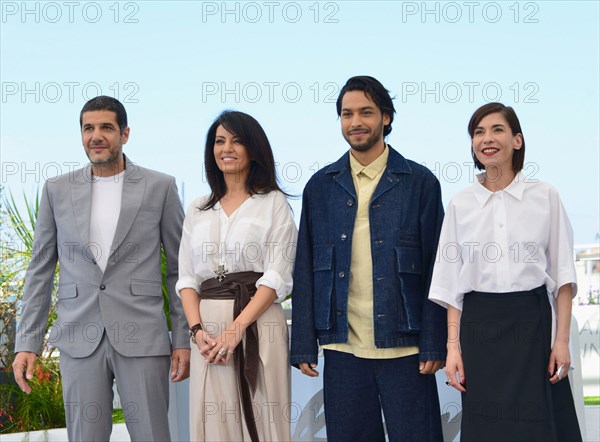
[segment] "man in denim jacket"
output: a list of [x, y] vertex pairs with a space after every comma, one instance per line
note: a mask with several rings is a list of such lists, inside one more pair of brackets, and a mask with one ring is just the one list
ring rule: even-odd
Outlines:
[[446, 322], [444, 309], [429, 301], [427, 297], [443, 215], [439, 182], [427, 168], [405, 158], [385, 143], [384, 138], [390, 133], [395, 110], [389, 93], [378, 80], [367, 76], [352, 77], [341, 90], [337, 103], [343, 134], [351, 149], [336, 162], [319, 170], [307, 183], [304, 192], [294, 276], [291, 363], [308, 376], [318, 376], [317, 365], [318, 343], [323, 348], [325, 357], [324, 390], [327, 437], [329, 441], [384, 441], [385, 435], [381, 414], [382, 409], [389, 441], [441, 441], [442, 437], [440, 410], [434, 373], [443, 366], [446, 355]]

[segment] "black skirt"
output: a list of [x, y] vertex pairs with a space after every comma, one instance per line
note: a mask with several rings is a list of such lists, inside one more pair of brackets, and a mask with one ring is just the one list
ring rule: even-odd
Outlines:
[[582, 440], [569, 381], [564, 379], [554, 385], [550, 384], [547, 370], [551, 349], [551, 311], [545, 286], [530, 291], [506, 293], [491, 293], [473, 292], [465, 294], [460, 329], [460, 341], [465, 373], [467, 392], [462, 394], [461, 441], [521, 441], [566, 442]]

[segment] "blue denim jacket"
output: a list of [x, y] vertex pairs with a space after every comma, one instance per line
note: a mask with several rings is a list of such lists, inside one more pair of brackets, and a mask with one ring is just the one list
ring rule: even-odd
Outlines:
[[[419, 345], [421, 360], [446, 360], [446, 309], [428, 300], [428, 293], [443, 216], [440, 185], [436, 177], [425, 167], [405, 158], [389, 146], [388, 164], [373, 194], [369, 210], [373, 272], [373, 309], [375, 344], [378, 349]], [[291, 365], [317, 362], [318, 345], [348, 342], [348, 319], [347, 312], [352, 242], [357, 206], [357, 198], [350, 168], [348, 152], [336, 162], [319, 170], [308, 182], [304, 191], [294, 276], [291, 351]]]

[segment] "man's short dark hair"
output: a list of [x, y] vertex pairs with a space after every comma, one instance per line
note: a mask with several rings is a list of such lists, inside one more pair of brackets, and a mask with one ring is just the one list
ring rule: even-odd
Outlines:
[[384, 128], [383, 135], [386, 136], [392, 131], [392, 123], [394, 118], [395, 110], [392, 99], [387, 89], [375, 78], [368, 76], [355, 76], [348, 80], [341, 90], [337, 100], [336, 105], [338, 116], [341, 116], [342, 99], [346, 92], [355, 91], [363, 91], [367, 97], [373, 101], [382, 113], [388, 115], [390, 121]]
[[85, 112], [104, 110], [114, 112], [116, 115], [116, 120], [122, 134], [128, 125], [127, 118], [127, 114], [123, 104], [113, 97], [105, 96], [98, 96], [91, 99], [85, 103], [80, 113], [80, 127], [82, 127], [82, 119]]
[[[487, 116], [494, 113], [500, 113], [506, 120], [509, 125], [513, 136], [521, 134], [522, 143], [521, 148], [513, 152], [512, 163], [512, 169], [515, 174], [522, 170], [524, 165], [525, 151], [525, 141], [519, 120], [513, 108], [498, 102], [491, 102], [482, 106], [475, 111], [470, 120], [468, 126], [468, 133], [473, 140], [475, 130], [481, 121]], [[477, 158], [471, 147], [471, 153], [475, 166], [480, 170], [486, 169], [483, 165]]]

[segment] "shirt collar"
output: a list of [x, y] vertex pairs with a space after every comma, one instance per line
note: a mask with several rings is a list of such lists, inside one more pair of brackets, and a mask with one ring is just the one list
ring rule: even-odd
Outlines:
[[350, 163], [351, 171], [354, 176], [358, 176], [361, 172], [370, 179], [372, 180], [380, 174], [386, 166], [388, 161], [389, 153], [389, 149], [386, 143], [384, 150], [380, 156], [373, 161], [373, 162], [366, 166], [362, 165], [350, 152]]
[[[512, 182], [504, 189], [497, 192], [504, 192], [509, 194], [517, 200], [522, 200], [523, 195], [526, 185], [526, 177], [520, 172], [518, 172]], [[482, 208], [495, 192], [492, 192], [483, 186], [482, 182], [485, 176], [485, 172], [476, 175], [476, 180], [472, 187], [476, 199]]]

